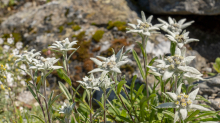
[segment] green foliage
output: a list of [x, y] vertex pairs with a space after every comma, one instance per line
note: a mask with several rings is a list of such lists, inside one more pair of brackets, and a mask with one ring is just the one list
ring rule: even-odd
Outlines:
[[77, 31], [81, 29], [82, 28], [78, 25], [73, 25], [72, 28], [74, 31]]
[[220, 58], [218, 58], [220, 57], [216, 58], [214, 65], [213, 63], [213, 67], [219, 74], [220, 72]]
[[104, 32], [103, 30], [97, 30], [93, 36], [92, 37], [93, 40], [98, 43], [100, 40], [101, 39], [102, 39]]
[[126, 31], [126, 22], [118, 21], [112, 22], [114, 21], [109, 21], [108, 24], [107, 29], [111, 29], [115, 27], [117, 27], [119, 31]]

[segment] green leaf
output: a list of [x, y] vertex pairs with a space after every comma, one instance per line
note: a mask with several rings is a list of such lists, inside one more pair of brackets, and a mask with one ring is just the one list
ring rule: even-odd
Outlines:
[[167, 115], [168, 116], [173, 119], [175, 116], [176, 115], [172, 112], [168, 110], [163, 111], [162, 113]]
[[104, 107], [101, 102], [95, 99], [94, 99], [100, 106], [104, 111]]
[[115, 116], [117, 117], [123, 121], [130, 122], [128, 123], [133, 123], [133, 121], [132, 121], [128, 118], [118, 115]]
[[136, 52], [137, 51], [132, 50], [133, 56], [137, 64], [141, 74], [143, 78], [144, 80], [145, 78], [145, 73], [143, 71], [140, 61]]
[[39, 117], [33, 114], [30, 115], [36, 118], [42, 122], [43, 123], [45, 122]]
[[35, 93], [29, 85], [27, 86], [29, 90], [38, 103], [39, 103], [39, 101], [36, 94]]
[[145, 111], [145, 104], [151, 99], [157, 96], [155, 95], [157, 94], [152, 94], [148, 97], [146, 97], [146, 96], [141, 99], [140, 104], [140, 116], [142, 120], [144, 119]]
[[71, 101], [72, 98], [71, 95], [68, 90], [63, 83], [59, 82], [58, 81], [59, 85], [59, 86], [61, 90], [68, 100]]
[[137, 75], [135, 75], [132, 79], [131, 85], [130, 88], [131, 99], [133, 99], [133, 92], [135, 85], [135, 80], [136, 82]]
[[62, 93], [58, 95], [56, 95], [50, 102], [48, 106], [50, 110], [51, 109], [53, 104], [62, 94]]
[[213, 68], [219, 73], [220, 73], [220, 58], [218, 57], [217, 59], [216, 57], [215, 64], [213, 64]]
[[[148, 66], [152, 66], [155, 60], [159, 58], [158, 57], [154, 57], [149, 63]], [[150, 69], [147, 67], [146, 72], [148, 76], [148, 73]]]
[[64, 80], [71, 86], [72, 86], [71, 81], [71, 79], [67, 76], [69, 75], [65, 75], [67, 74], [62, 70], [64, 69], [58, 69], [56, 70], [58, 74], [58, 77]]
[[132, 105], [133, 105], [137, 98], [143, 90], [144, 89], [144, 85], [143, 84], [139, 87], [138, 91], [135, 96], [134, 100], [132, 100]]
[[128, 83], [124, 80], [120, 81], [117, 87], [117, 94], [119, 95], [121, 91], [122, 87], [125, 83]]
[[175, 53], [176, 43], [171, 41], [170, 52], [172, 56], [176, 54]]
[[114, 111], [118, 116], [120, 114], [120, 110], [119, 112], [118, 108], [114, 107], [116, 106], [113, 106], [111, 102], [107, 99], [107, 101]]
[[197, 110], [191, 114], [185, 121], [186, 122], [190, 121], [201, 111]]
[[70, 54], [67, 60], [67, 62], [68, 62], [73, 54], [77, 51], [80, 46]]

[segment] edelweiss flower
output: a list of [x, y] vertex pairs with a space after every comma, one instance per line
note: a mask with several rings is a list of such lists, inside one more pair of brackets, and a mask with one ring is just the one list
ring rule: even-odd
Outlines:
[[22, 42], [18, 42], [17, 41], [16, 46], [17, 49], [21, 49], [23, 47], [23, 43]]
[[98, 65], [99, 68], [96, 68], [89, 72], [90, 73], [98, 72], [102, 72], [106, 71], [111, 72], [121, 73], [120, 69], [118, 68], [121, 66], [127, 63], [129, 61], [122, 61], [126, 58], [128, 57], [124, 56], [123, 57], [122, 51], [123, 53], [123, 48], [116, 54], [118, 55], [113, 54], [110, 58], [106, 58], [101, 56], [96, 56], [100, 59], [104, 61], [101, 61], [95, 58], [90, 58], [94, 63]]
[[59, 59], [54, 58], [56, 57], [48, 58], [41, 57], [39, 60], [35, 59], [34, 58], [32, 63], [35, 64], [29, 68], [31, 69], [35, 69], [44, 71], [49, 70], [51, 70], [63, 68], [62, 66], [54, 66], [54, 65]]
[[137, 25], [128, 23], [128, 25], [132, 27], [134, 29], [129, 29], [128, 27], [128, 31], [126, 33], [136, 32], [144, 35], [151, 36], [149, 35], [157, 30], [159, 30], [159, 29], [158, 27], [163, 25], [154, 25], [154, 27], [151, 23], [151, 21], [153, 17], [152, 15], [150, 16], [146, 19], [144, 12], [142, 11], [141, 13], [142, 17], [142, 21], [138, 19], [137, 20], [138, 24]]
[[191, 25], [194, 21], [191, 21], [184, 24], [184, 23], [186, 20], [187, 19], [182, 19], [177, 22], [175, 21], [177, 20], [170, 18], [172, 17], [168, 17], [168, 22], [170, 23], [168, 23], [165, 21], [159, 18], [158, 17], [158, 21], [162, 23], [164, 25], [160, 28], [163, 30], [167, 32], [168, 31], [170, 31], [174, 33], [179, 33], [183, 31], [181, 30]]
[[187, 115], [187, 110], [193, 108], [191, 109], [196, 109], [206, 111], [210, 111], [210, 110], [204, 107], [199, 105], [193, 104], [193, 100], [194, 101], [199, 90], [199, 88], [198, 88], [190, 93], [189, 95], [183, 94], [185, 93], [181, 93], [181, 89], [182, 85], [181, 83], [177, 89], [176, 93], [168, 92], [165, 93], [168, 94], [173, 100], [173, 102], [164, 103], [156, 107], [159, 108], [175, 108], [177, 109], [175, 113], [174, 123], [181, 117], [182, 120], [186, 119]]
[[76, 50], [76, 48], [72, 48], [73, 45], [78, 44], [76, 42], [78, 41], [74, 41], [70, 43], [69, 39], [67, 37], [65, 40], [61, 41], [55, 41], [55, 43], [51, 44], [53, 45], [48, 47], [48, 48], [57, 49], [61, 51], [67, 51], [72, 50]]
[[196, 57], [194, 56], [189, 56], [185, 57], [185, 48], [183, 48], [182, 53], [179, 48], [176, 48], [176, 51], [174, 56], [169, 56], [163, 60], [157, 59], [159, 60], [155, 60], [156, 63], [158, 63], [155, 67], [153, 66], [148, 66], [148, 68], [150, 68], [156, 76], [163, 75], [163, 80], [167, 80], [168, 78], [172, 77], [173, 74], [178, 74], [182, 72], [188, 72], [199, 75], [201, 74], [198, 70], [192, 67], [188, 66], [187, 65]]
[[99, 83], [99, 87], [100, 87], [106, 90], [107, 89], [111, 87], [111, 86], [114, 82], [115, 81], [111, 81], [111, 79], [107, 76], [106, 76], [102, 79], [104, 80], [99, 80], [102, 82]]
[[202, 74], [195, 74], [190, 72], [186, 72], [188, 73], [183, 74], [184, 79], [186, 79], [187, 80], [189, 84], [195, 81], [202, 80], [203, 80], [202, 76], [204, 75]]
[[0, 44], [3, 44], [4, 42], [4, 41], [1, 37], [0, 39]]
[[13, 38], [7, 38], [7, 42], [10, 44], [12, 44], [14, 42]]
[[168, 30], [167, 32], [171, 35], [166, 35], [170, 41], [177, 43], [177, 45], [180, 49], [181, 48], [186, 44], [194, 41], [200, 41], [197, 39], [190, 38], [188, 37], [189, 33], [190, 32], [187, 32], [183, 31], [182, 34], [174, 33]]
[[85, 76], [83, 79], [83, 81], [76, 81], [82, 84], [86, 89], [91, 89], [92, 91], [92, 89], [100, 91], [98, 90], [100, 90], [98, 85], [99, 83], [99, 78], [94, 78], [93, 74], [91, 74], [90, 77]]
[[20, 55], [16, 55], [14, 56], [19, 58], [15, 61], [15, 64], [20, 61], [25, 61], [29, 63], [30, 63], [34, 60], [32, 59], [36, 59], [34, 58], [40, 55], [41, 55], [40, 52], [41, 51], [34, 53], [32, 53], [36, 50], [34, 49], [29, 52], [25, 51], [24, 52], [24, 53]]
[[66, 104], [64, 101], [63, 106], [60, 106], [62, 107], [58, 110], [60, 114], [61, 113], [62, 113], [68, 116], [71, 115], [72, 111], [73, 107], [74, 109], [75, 103], [71, 104], [73, 105]]

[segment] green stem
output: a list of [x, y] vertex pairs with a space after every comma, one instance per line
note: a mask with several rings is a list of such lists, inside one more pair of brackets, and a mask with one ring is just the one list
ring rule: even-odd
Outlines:
[[106, 123], [106, 89], [103, 89], [104, 93], [104, 123]]
[[90, 102], [89, 100], [90, 104], [89, 102], [90, 108], [90, 122], [92, 123], [92, 90], [90, 90]]

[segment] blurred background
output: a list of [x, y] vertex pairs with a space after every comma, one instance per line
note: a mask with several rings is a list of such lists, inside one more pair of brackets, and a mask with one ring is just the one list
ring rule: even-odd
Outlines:
[[[142, 40], [137, 34], [126, 34], [127, 23], [137, 23], [136, 19], [140, 18], [141, 11], [144, 11], [147, 17], [153, 15], [154, 17], [152, 23], [155, 24], [159, 23], [157, 17], [167, 21], [169, 17], [175, 18], [178, 22], [180, 19], [187, 18], [186, 22], [194, 20], [195, 22], [185, 30], [190, 31], [190, 38], [195, 38], [201, 40], [198, 42], [194, 42], [187, 45], [188, 50], [186, 55], [192, 55], [197, 57], [190, 65], [196, 68], [202, 73], [204, 78], [211, 77], [209, 80], [200, 81], [198, 86], [200, 87], [200, 94], [210, 100], [213, 108], [219, 111], [220, 107], [220, 78], [217, 73], [220, 72], [220, 60], [215, 59], [220, 56], [220, 0], [0, 0], [0, 46], [1, 51], [0, 58], [2, 64], [6, 64], [9, 55], [4, 56], [7, 53], [15, 55], [21, 53], [25, 50], [35, 49], [42, 52], [45, 57], [62, 57], [47, 49], [54, 41], [61, 40], [68, 38], [72, 41], [77, 39], [78, 43], [75, 47], [81, 46], [72, 57], [70, 64], [71, 77], [74, 87], [78, 86], [77, 80], [81, 80], [89, 71], [96, 67], [89, 58], [99, 55], [107, 57], [112, 55], [112, 48], [117, 52], [124, 45], [126, 50], [135, 49], [140, 56], [141, 52], [135, 42]], [[151, 35], [146, 48], [149, 60], [156, 56], [169, 54], [170, 41], [164, 36], [165, 32], [161, 31], [161, 34], [155, 34]], [[121, 67], [122, 70], [129, 82], [134, 74], [139, 76], [138, 84], [142, 82], [137, 66], [131, 53], [128, 56], [130, 60], [128, 64]], [[16, 100], [23, 104], [32, 105], [34, 99], [25, 88], [17, 93]], [[59, 73], [54, 72], [47, 78], [48, 84], [48, 91], [56, 90], [58, 81], [64, 81], [59, 75]], [[22, 85], [31, 80], [26, 75], [18, 75], [24, 78]], [[11, 80], [11, 88], [16, 88], [18, 84]], [[17, 48], [18, 42], [22, 42], [22, 48]], [[153, 77], [149, 77], [149, 82], [154, 82]], [[98, 98], [102, 94], [96, 94]], [[11, 39], [14, 42], [10, 43]], [[58, 90], [56, 93], [60, 93]]]

